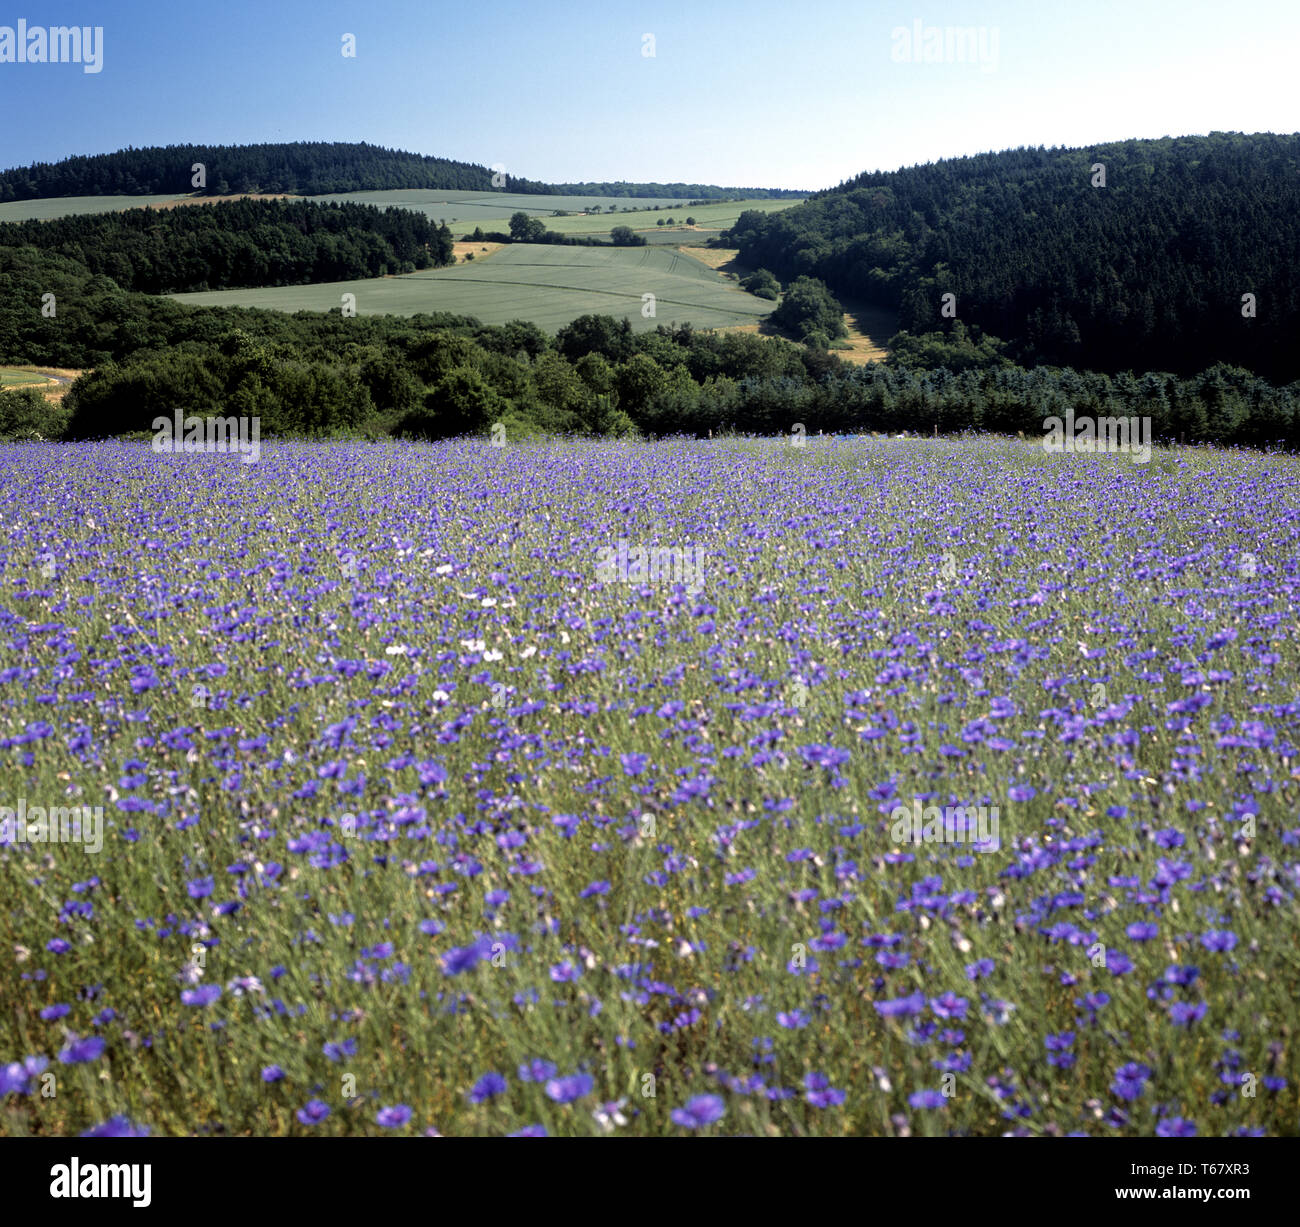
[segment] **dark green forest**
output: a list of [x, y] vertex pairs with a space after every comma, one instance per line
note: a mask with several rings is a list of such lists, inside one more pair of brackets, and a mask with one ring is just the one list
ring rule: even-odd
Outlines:
[[[705, 200], [804, 196], [805, 192], [770, 189], [744, 189], [702, 185], [617, 182], [552, 185], [503, 173], [496, 183], [489, 167], [384, 148], [363, 142], [296, 142], [230, 146], [176, 145], [126, 149], [104, 154], [71, 157], [54, 163], [39, 163], [0, 172], [0, 202], [65, 196], [126, 195], [284, 193], [306, 195], [401, 189], [434, 189], [537, 194], [594, 195]], [[203, 165], [207, 184], [197, 187], [193, 181], [193, 165]]]
[[[866, 173], [778, 214], [744, 213], [730, 234], [746, 264], [771, 270], [785, 280], [804, 274], [819, 278], [839, 294], [899, 311], [900, 328], [914, 335], [955, 328], [941, 312], [943, 294], [955, 295], [955, 320], [1005, 344], [1007, 353], [1019, 363], [1069, 365], [1107, 372], [1152, 369], [1189, 373], [1217, 361], [1240, 365], [1275, 379], [1295, 380], [1300, 369], [1300, 135], [1214, 133], [1209, 136], [1128, 141], [1085, 149], [1023, 148], [884, 172]], [[1244, 294], [1254, 294], [1256, 318], [1243, 317]], [[1095, 186], [1098, 164], [1105, 169], [1105, 186]]]
[[[111, 153], [70, 158], [0, 172], [0, 202], [52, 197], [124, 194], [181, 194], [284, 193], [313, 195], [369, 190], [424, 188], [478, 191], [493, 191], [493, 171], [479, 165], [392, 150], [364, 143], [295, 142], [228, 146], [176, 145], [129, 148]], [[549, 192], [547, 185], [505, 175], [503, 192]], [[193, 165], [203, 165], [207, 184], [200, 188], [193, 183]]]
[[[527, 321], [492, 327], [455, 315], [343, 317], [339, 312], [292, 314], [245, 308], [197, 308], [126, 290], [71, 260], [26, 248], [0, 248], [0, 361], [96, 368], [75, 383], [60, 407], [31, 391], [9, 391], [0, 396], [0, 438], [93, 438], [150, 430], [153, 418], [173, 413], [259, 416], [263, 435], [436, 437], [484, 432], [501, 422], [512, 439], [538, 433], [647, 434], [722, 432], [789, 433], [800, 422], [807, 432], [988, 430], [1042, 436], [1044, 418], [1066, 413], [1150, 417], [1153, 438], [1262, 446], [1300, 443], [1300, 383], [1278, 388], [1244, 369], [1219, 364], [1187, 379], [1166, 373], [1106, 375], [1059, 368], [1026, 369], [984, 356], [961, 371], [925, 368], [904, 346], [886, 365], [852, 366], [816, 345], [739, 333], [699, 332], [669, 323], [640, 335], [610, 316], [582, 316], [552, 338]], [[60, 303], [56, 319], [43, 316], [38, 306], [47, 291]], [[947, 352], [960, 357], [973, 347], [959, 345]]]
[[451, 264], [454, 239], [449, 229], [412, 210], [357, 204], [275, 200], [235, 200], [159, 210], [144, 208], [39, 221], [0, 224], [0, 247], [31, 247], [76, 261], [90, 272], [111, 278], [120, 288], [151, 293], [169, 293], [239, 287], [276, 286], [383, 276]]

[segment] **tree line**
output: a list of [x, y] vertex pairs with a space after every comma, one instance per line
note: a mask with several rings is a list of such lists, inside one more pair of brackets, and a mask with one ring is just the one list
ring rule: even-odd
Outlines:
[[[285, 193], [309, 196], [360, 191], [431, 189], [514, 193], [669, 198], [695, 197], [702, 201], [755, 198], [797, 198], [807, 193], [780, 189], [743, 189], [694, 184], [635, 183], [626, 181], [552, 184], [499, 172], [481, 165], [385, 148], [364, 142], [289, 142], [242, 145], [172, 145], [125, 149], [105, 154], [79, 156], [0, 171], [0, 202], [55, 197], [103, 195], [172, 195], [200, 191], [205, 194]], [[196, 163], [204, 168], [203, 183], [194, 183]]]
[[[968, 336], [965, 348], [978, 357], [960, 370], [912, 365], [935, 355], [903, 345], [887, 364], [852, 366], [821, 346], [741, 333], [701, 332], [669, 324], [637, 334], [625, 318], [581, 316], [552, 337], [524, 320], [497, 327], [448, 313], [402, 317], [195, 307], [124, 291], [66, 260], [58, 270], [28, 249], [0, 249], [0, 361], [96, 367], [73, 385], [61, 405], [46, 404], [37, 392], [11, 391], [0, 396], [0, 438], [93, 438], [148, 431], [158, 415], [258, 416], [263, 435], [439, 438], [504, 428], [512, 440], [543, 433], [602, 435], [742, 432], [762, 434], [883, 431], [992, 431], [1042, 437], [1047, 417], [1149, 417], [1153, 438], [1262, 446], [1300, 444], [1300, 383], [1277, 387], [1243, 369], [1220, 364], [1187, 378], [1170, 373], [1110, 374], [1051, 367], [1025, 368], [986, 356]], [[46, 283], [68, 298], [59, 318], [13, 333], [12, 293], [35, 302]]]
[[821, 279], [839, 294], [897, 310], [901, 328], [913, 335], [952, 330], [956, 319], [1001, 343], [1017, 363], [1067, 365], [1109, 372], [1155, 368], [1186, 374], [1217, 361], [1243, 366], [1275, 380], [1293, 380], [1300, 369], [1300, 135], [1215, 133], [1208, 136], [1118, 142], [1089, 149], [1023, 148], [862, 175], [780, 213], [744, 212], [729, 235], [745, 264], [764, 267], [785, 278], [806, 274]]
[[75, 261], [94, 275], [106, 276], [123, 289], [157, 294], [229, 288], [304, 284], [382, 276], [447, 265], [453, 261], [453, 237], [449, 229], [412, 210], [346, 203], [246, 199], [157, 210], [145, 208], [109, 213], [0, 224], [0, 247], [30, 248]]
[[[73, 157], [52, 163], [41, 162], [0, 172], [0, 202], [51, 197], [126, 194], [186, 194], [198, 190], [205, 194], [280, 193], [315, 195], [368, 190], [439, 189], [477, 191], [550, 192], [549, 185], [507, 175], [497, 176], [485, 166], [389, 149], [362, 142], [295, 142], [242, 145], [176, 145], [129, 148], [106, 154]], [[195, 184], [193, 166], [202, 165], [204, 182]]]

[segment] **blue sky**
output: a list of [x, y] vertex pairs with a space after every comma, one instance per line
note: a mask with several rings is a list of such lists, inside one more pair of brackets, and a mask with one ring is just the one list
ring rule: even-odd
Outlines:
[[[353, 139], [476, 162], [549, 181], [625, 179], [818, 189], [857, 173], [1019, 145], [1089, 145], [1104, 140], [1222, 131], [1300, 131], [1300, 95], [1291, 58], [1300, 42], [1300, 2], [1261, 0], [1243, 6], [1176, 0], [845, 3], [837, 0], [537, 3], [320, 0], [162, 0], [11, 0], [0, 8], [0, 24], [103, 26], [103, 71], [89, 74], [73, 64], [0, 63], [0, 164], [6, 167], [135, 145]], [[966, 27], [984, 31], [983, 62], [926, 61], [893, 32], [917, 28]], [[343, 34], [356, 37], [356, 58], [341, 55]]]

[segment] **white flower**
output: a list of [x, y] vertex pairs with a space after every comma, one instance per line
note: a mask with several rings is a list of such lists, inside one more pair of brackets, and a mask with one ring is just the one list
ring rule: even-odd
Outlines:
[[628, 1120], [622, 1113], [622, 1109], [626, 1104], [626, 1098], [605, 1103], [593, 1111], [592, 1115], [599, 1127], [606, 1133], [612, 1132], [614, 1128], [626, 1125]]
[[449, 693], [440, 689], [434, 691], [432, 696], [435, 701], [444, 702], [448, 701], [450, 697]]
[[496, 598], [486, 597], [481, 599], [480, 603], [482, 607], [494, 607], [497, 603]]
[[385, 654], [390, 655], [405, 655], [408, 651], [408, 646], [401, 644], [395, 644], [388, 646], [385, 650]]
[[468, 652], [480, 652], [484, 650], [485, 646], [485, 641], [481, 639], [464, 639], [459, 642]]
[[537, 648], [532, 645], [523, 648], [520, 654], [522, 658], [527, 659], [536, 654]]
[[442, 564], [435, 568], [435, 574], [442, 575], [450, 574], [453, 570], [452, 564]]
[[486, 662], [498, 661], [503, 659], [503, 653], [497, 650], [492, 650], [484, 652], [483, 659]]

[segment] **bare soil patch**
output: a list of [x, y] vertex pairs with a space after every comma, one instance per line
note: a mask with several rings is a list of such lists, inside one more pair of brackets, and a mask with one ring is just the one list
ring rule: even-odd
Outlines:
[[458, 241], [453, 244], [453, 251], [455, 263], [468, 263], [467, 257], [472, 254], [475, 260], [482, 260], [503, 248], [506, 244], [498, 242], [468, 241]]

